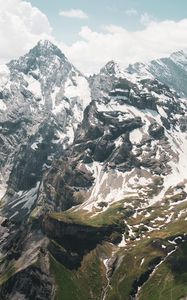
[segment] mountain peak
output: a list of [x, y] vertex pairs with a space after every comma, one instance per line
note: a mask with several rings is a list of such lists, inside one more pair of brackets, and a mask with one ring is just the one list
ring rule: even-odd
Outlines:
[[48, 40], [40, 40], [27, 54], [21, 57], [17, 60], [12, 60], [7, 66], [12, 69], [18, 70], [19, 72], [23, 72], [27, 74], [30, 70], [33, 70], [45, 65], [48, 66], [52, 64], [58, 66], [58, 61], [60, 61], [63, 63], [68, 62], [67, 58], [65, 56], [59, 48], [50, 41]]
[[115, 75], [119, 73], [120, 72], [120, 68], [117, 62], [113, 60], [109, 61], [101, 70], [101, 73], [107, 73], [111, 75]]
[[45, 40], [41, 40], [36, 44], [40, 47], [50, 48], [55, 46], [56, 47], [50, 40], [47, 40], [43, 39]]
[[186, 65], [187, 57], [187, 52], [185, 50], [181, 50], [176, 52], [175, 52], [170, 55], [170, 59], [174, 61], [176, 63], [184, 63], [184, 61]]
[[31, 54], [37, 56], [44, 56], [55, 55], [62, 59], [66, 59], [65, 56], [59, 48], [54, 44], [51, 41], [47, 40], [40, 40], [35, 47], [30, 50], [29, 54]]

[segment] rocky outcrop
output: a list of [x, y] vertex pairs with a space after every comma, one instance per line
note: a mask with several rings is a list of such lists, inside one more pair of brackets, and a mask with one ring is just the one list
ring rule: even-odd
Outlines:
[[52, 240], [48, 247], [49, 250], [56, 259], [65, 265], [69, 269], [77, 269], [80, 265], [83, 258], [87, 253], [96, 248], [97, 245], [105, 241], [111, 241], [113, 232], [121, 232], [121, 228], [117, 225], [99, 226], [90, 226], [85, 224], [77, 223], [76, 221], [68, 220], [62, 220], [56, 216], [49, 216], [44, 219], [43, 224], [43, 230], [46, 235]]
[[31, 267], [19, 273], [18, 273], [14, 276], [5, 284], [1, 287], [0, 295], [2, 299], [13, 300], [17, 300], [26, 299], [30, 300], [35, 299], [39, 299], [43, 300], [50, 299], [54, 299], [54, 284], [53, 279], [46, 275], [46, 270], [41, 270], [37, 268], [33, 267]]

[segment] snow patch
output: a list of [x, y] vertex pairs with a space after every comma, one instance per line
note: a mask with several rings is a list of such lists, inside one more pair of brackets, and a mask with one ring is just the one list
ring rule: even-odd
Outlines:
[[91, 94], [88, 82], [84, 77], [77, 74], [72, 78], [72, 81], [69, 77], [65, 84], [65, 96], [70, 99], [73, 98], [79, 98], [80, 102], [84, 110], [91, 101]]
[[37, 98], [41, 98], [41, 100], [44, 100], [39, 103], [43, 105], [45, 104], [44, 97], [42, 95], [41, 85], [39, 80], [36, 80], [33, 76], [29, 75], [25, 75], [24, 78], [28, 83], [28, 90]]
[[0, 65], [0, 89], [3, 89], [9, 80], [10, 78], [10, 72], [7, 66], [5, 65]]
[[4, 100], [0, 100], [0, 111], [6, 111], [7, 109], [7, 107], [3, 101]]
[[130, 140], [132, 144], [139, 144], [142, 140], [143, 135], [142, 130], [143, 129], [138, 129], [140, 128], [133, 130], [130, 134]]

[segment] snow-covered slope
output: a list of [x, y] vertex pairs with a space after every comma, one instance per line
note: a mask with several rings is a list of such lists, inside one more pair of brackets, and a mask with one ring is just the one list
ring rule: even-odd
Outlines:
[[169, 57], [163, 58], [151, 61], [150, 63], [146, 64], [139, 63], [132, 65], [129, 66], [128, 71], [131, 73], [135, 73], [141, 75], [139, 76], [147, 74], [147, 76], [151, 76], [151, 75], [177, 92], [182, 96], [180, 97], [187, 97], [187, 52], [185, 51], [179, 51], [174, 53]]
[[[77, 210], [82, 209], [87, 210], [92, 213], [105, 211], [112, 204], [127, 198], [127, 206], [130, 199], [139, 199], [139, 206], [146, 206], [160, 200], [165, 197], [170, 190], [178, 185], [183, 186], [183, 192], [187, 192], [186, 178], [187, 170], [185, 163], [187, 157], [187, 153], [186, 149], [187, 145], [186, 124], [187, 120], [187, 107], [185, 99], [180, 98], [165, 85], [160, 83], [151, 76], [141, 76], [138, 74], [130, 74], [126, 71], [121, 71], [119, 66], [113, 62], [109, 62], [101, 71], [98, 75], [91, 79], [92, 95], [94, 100], [87, 109], [85, 115], [83, 122], [76, 135], [75, 144], [75, 153], [74, 155], [78, 157], [77, 168], [92, 174], [94, 179], [92, 187], [83, 193], [85, 201]], [[84, 155], [80, 157], [80, 150], [84, 151]], [[101, 209], [100, 204], [104, 202], [105, 204]]]

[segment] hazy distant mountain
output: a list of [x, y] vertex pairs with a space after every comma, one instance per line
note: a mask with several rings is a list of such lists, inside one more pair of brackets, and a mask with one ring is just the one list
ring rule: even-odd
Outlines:
[[187, 53], [184, 51], [179, 51], [174, 53], [169, 57], [151, 61], [150, 63], [146, 64], [138, 63], [134, 65], [130, 65], [128, 69], [129, 71], [141, 74], [150, 74], [163, 83], [167, 85], [181, 95], [181, 97], [187, 97]]

